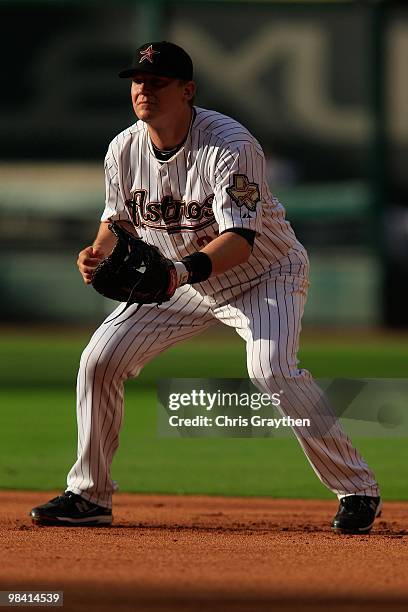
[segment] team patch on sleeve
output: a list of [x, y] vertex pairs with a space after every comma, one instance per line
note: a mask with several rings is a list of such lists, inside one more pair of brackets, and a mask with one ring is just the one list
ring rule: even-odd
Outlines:
[[255, 211], [257, 203], [260, 201], [260, 194], [258, 185], [255, 183], [251, 183], [246, 175], [242, 174], [233, 174], [233, 185], [226, 188], [227, 192], [234, 202], [240, 207], [245, 206], [250, 211]]

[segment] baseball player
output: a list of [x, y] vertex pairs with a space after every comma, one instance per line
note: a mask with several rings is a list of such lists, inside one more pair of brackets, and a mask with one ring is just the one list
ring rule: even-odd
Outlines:
[[118, 443], [123, 414], [123, 381], [136, 376], [151, 359], [179, 341], [194, 337], [218, 321], [234, 329], [245, 342], [249, 378], [267, 394], [284, 388], [286, 395], [280, 409], [285, 416], [314, 418], [314, 430], [307, 435], [300, 427], [293, 430], [318, 478], [340, 499], [339, 509], [332, 523], [333, 530], [349, 533], [369, 532], [380, 509], [380, 496], [376, 478], [334, 417], [320, 390], [307, 370], [298, 368], [297, 355], [302, 316], [308, 289], [309, 264], [306, 252], [286, 220], [283, 205], [271, 194], [265, 179], [265, 159], [260, 145], [244, 126], [226, 115], [194, 106], [195, 87], [192, 60], [181, 47], [166, 41], [142, 44], [132, 65], [118, 74], [131, 82], [131, 100], [137, 121], [110, 142], [105, 161], [106, 201], [95, 243], [80, 252], [77, 263], [85, 284], [91, 283], [94, 269], [112, 251], [116, 240], [108, 225], [114, 220], [131, 226], [142, 240], [155, 246], [175, 264], [177, 288], [170, 300], [161, 305], [118, 306], [93, 335], [81, 358], [77, 384], [78, 456], [67, 478], [66, 493], [30, 511], [35, 524], [109, 525], [112, 520], [112, 494], [116, 488], [109, 471]]

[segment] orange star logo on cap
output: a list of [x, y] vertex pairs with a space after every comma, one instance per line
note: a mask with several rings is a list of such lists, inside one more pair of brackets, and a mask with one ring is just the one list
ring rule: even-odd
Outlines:
[[149, 45], [145, 50], [141, 51], [140, 52], [141, 56], [142, 56], [139, 61], [139, 63], [141, 63], [145, 60], [150, 61], [148, 62], [153, 63], [153, 56], [160, 53], [159, 51], [155, 51], [152, 46], [153, 45]]

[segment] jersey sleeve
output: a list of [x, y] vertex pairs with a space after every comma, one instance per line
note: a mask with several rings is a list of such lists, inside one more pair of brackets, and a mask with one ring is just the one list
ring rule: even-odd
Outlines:
[[119, 182], [118, 153], [114, 151], [113, 142], [109, 146], [105, 159], [104, 165], [105, 177], [105, 208], [101, 217], [101, 222], [112, 220], [128, 220], [128, 215], [125, 208]]
[[263, 194], [265, 187], [265, 163], [264, 156], [251, 144], [247, 143], [235, 150], [226, 150], [220, 155], [214, 175], [215, 179], [213, 209], [215, 217], [219, 227], [220, 234], [227, 230], [237, 228], [252, 230], [258, 234], [262, 234], [262, 200], [267, 196]]

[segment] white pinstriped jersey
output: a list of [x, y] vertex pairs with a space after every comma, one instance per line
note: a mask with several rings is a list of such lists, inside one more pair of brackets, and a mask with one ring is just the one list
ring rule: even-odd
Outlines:
[[224, 231], [235, 228], [244, 228], [256, 231], [256, 237], [251, 256], [247, 262], [195, 286], [202, 295], [221, 294], [223, 298], [249, 287], [263, 275], [284, 275], [307, 277], [308, 263], [305, 249], [298, 241], [290, 225], [285, 219], [285, 210], [279, 200], [271, 195], [265, 176], [265, 158], [260, 145], [247, 129], [231, 118], [217, 112], [196, 107], [185, 144], [167, 161], [159, 161], [154, 154], [146, 123], [138, 121], [122, 132], [110, 143], [105, 160], [106, 192], [105, 208], [101, 220], [131, 220], [141, 238], [159, 248], [163, 254], [173, 260], [178, 260], [202, 248]]
[[166, 162], [158, 161], [153, 152], [146, 125], [139, 121], [118, 135], [110, 144], [106, 159], [107, 198], [102, 220], [114, 219], [131, 220], [142, 238], [160, 248], [173, 261], [198, 250], [225, 230], [243, 228], [255, 230], [256, 237], [252, 254], [247, 262], [203, 283], [181, 286], [171, 299], [158, 307], [154, 304], [137, 308], [135, 304], [126, 311], [121, 303], [98, 328], [82, 355], [78, 381], [78, 457], [67, 478], [68, 490], [96, 504], [110, 508], [115, 487], [109, 468], [119, 443], [119, 434], [123, 418], [123, 381], [138, 375], [143, 367], [157, 355], [181, 341], [193, 338], [218, 321], [234, 329], [246, 343], [248, 375], [261, 392], [271, 394], [281, 389], [285, 396], [279, 408], [283, 416], [311, 419], [313, 429], [306, 433], [296, 426], [294, 432], [317, 475], [338, 496], [350, 494], [380, 496], [374, 475], [352, 444], [308, 371], [298, 367], [297, 356], [301, 319], [307, 294], [307, 255], [285, 219], [285, 212], [278, 200], [270, 195], [265, 178], [263, 153], [258, 143], [245, 128], [235, 121], [218, 113], [198, 108], [183, 147]]

